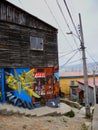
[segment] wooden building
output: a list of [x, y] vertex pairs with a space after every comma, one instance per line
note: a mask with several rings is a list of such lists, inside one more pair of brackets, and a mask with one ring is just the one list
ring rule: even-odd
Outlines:
[[19, 67], [51, 67], [58, 66], [58, 55], [57, 36], [57, 29], [46, 23], [34, 16], [19, 8], [5, 0], [0, 0], [0, 67], [6, 68]]
[[[13, 90], [13, 94], [17, 94], [15, 95], [16, 97], [18, 92], [18, 97], [22, 97], [23, 100], [24, 98], [24, 91], [22, 94], [22, 91], [18, 90], [21, 86], [18, 85], [21, 84], [22, 86], [23, 91], [25, 90], [30, 97], [28, 100], [31, 101], [34, 96], [39, 98], [42, 95], [36, 95], [39, 93], [32, 92], [36, 89], [33, 87], [37, 85], [39, 90], [46, 90], [47, 87], [47, 92], [44, 92], [49, 94], [47, 96], [48, 98], [52, 97], [60, 95], [59, 94], [59, 86], [56, 74], [58, 71], [58, 51], [57, 38], [57, 34], [58, 32], [56, 28], [43, 21], [36, 17], [23, 10], [20, 8], [5, 0], [0, 0], [0, 74], [2, 78], [0, 80], [1, 86], [0, 84], [1, 99], [5, 99], [5, 93], [9, 92]], [[36, 78], [36, 84], [32, 83], [32, 85], [28, 83], [24, 83], [26, 82], [24, 81], [33, 82], [33, 78], [35, 80]], [[51, 85], [49, 82], [48, 84], [49, 77], [51, 80]], [[54, 70], [51, 73], [50, 75], [50, 70]], [[28, 86], [27, 87], [23, 84], [28, 84]], [[21, 91], [22, 95], [19, 96], [19, 95]], [[44, 100], [46, 97], [44, 93]], [[36, 73], [35, 70], [39, 70]], [[29, 75], [29, 80], [27, 76], [27, 75]], [[46, 75], [46, 71], [47, 69], [47, 73]], [[24, 75], [25, 73], [25, 77], [24, 79]], [[26, 71], [26, 73], [23, 72]], [[14, 86], [11, 85], [14, 84]], [[36, 92], [38, 92], [37, 89]], [[51, 88], [51, 93], [50, 91]]]

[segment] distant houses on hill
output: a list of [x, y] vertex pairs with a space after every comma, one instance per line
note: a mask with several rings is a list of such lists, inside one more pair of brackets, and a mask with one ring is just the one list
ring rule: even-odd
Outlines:
[[[61, 72], [63, 73], [59, 73], [60, 79], [60, 88], [62, 93], [65, 94], [65, 97], [75, 101], [77, 101], [81, 103], [84, 103], [85, 101], [84, 93], [85, 93], [84, 83], [84, 79], [83, 72]], [[93, 75], [92, 73], [88, 73], [88, 78], [89, 94], [89, 101], [91, 102], [89, 102], [92, 106], [94, 103], [94, 90], [93, 85], [94, 87], [93, 82]], [[96, 91], [97, 93], [98, 81], [98, 73], [95, 77]]]
[[[83, 70], [83, 64], [82, 63], [80, 64], [72, 64], [74, 65], [70, 64], [66, 66], [61, 67], [63, 66], [60, 66], [60, 71], [63, 72], [71, 72], [69, 71], [74, 72], [82, 72]], [[92, 71], [94, 68], [98, 69], [98, 62], [94, 63], [87, 63], [87, 66], [88, 72], [92, 72]]]

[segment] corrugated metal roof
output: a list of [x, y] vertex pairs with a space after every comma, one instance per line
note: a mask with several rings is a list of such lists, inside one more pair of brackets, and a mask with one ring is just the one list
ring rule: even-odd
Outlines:
[[[88, 84], [90, 87], [94, 87], [94, 83], [93, 78], [92, 79], [88, 79]], [[95, 78], [95, 84], [98, 88], [98, 78]], [[77, 80], [78, 83], [83, 84], [84, 84], [84, 80]]]
[[[84, 76], [83, 72], [60, 72], [59, 75], [59, 77], [83, 77]], [[88, 72], [89, 77], [91, 75], [92, 77], [93, 73], [92, 72]], [[98, 74], [97, 73], [97, 75], [98, 75]]]

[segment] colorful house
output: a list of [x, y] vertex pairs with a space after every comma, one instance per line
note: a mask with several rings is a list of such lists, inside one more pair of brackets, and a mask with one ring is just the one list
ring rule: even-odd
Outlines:
[[34, 107], [32, 103], [38, 102], [44, 104], [51, 99], [53, 99], [59, 96], [59, 89], [58, 68], [58, 55], [57, 34], [57, 29], [47, 23], [32, 15], [20, 8], [5, 0], [0, 0], [0, 96], [1, 102], [3, 102], [7, 101], [17, 105], [26, 107], [26, 105], [30, 107]]
[[[78, 86], [70, 86], [70, 91], [71, 99], [74, 100], [75, 100], [82, 104], [85, 104], [85, 91], [84, 80], [78, 80], [77, 83], [78, 81]], [[94, 84], [93, 78], [88, 79], [88, 97], [89, 103], [90, 105], [94, 105], [94, 87], [95, 87], [96, 95], [95, 94], [97, 101], [98, 99], [98, 95], [97, 97], [98, 93], [98, 77], [96, 78], [95, 79], [95, 85]]]
[[[83, 72], [61, 72], [59, 73], [60, 77], [60, 85], [61, 93], [62, 91], [65, 95], [65, 97], [71, 98], [70, 91], [70, 87], [73, 86], [78, 86], [78, 82], [76, 81], [83, 80], [84, 79], [83, 74]], [[88, 73], [88, 79], [92, 79], [93, 78], [93, 74], [92, 73]], [[96, 76], [97, 77], [98, 77], [97, 73]]]

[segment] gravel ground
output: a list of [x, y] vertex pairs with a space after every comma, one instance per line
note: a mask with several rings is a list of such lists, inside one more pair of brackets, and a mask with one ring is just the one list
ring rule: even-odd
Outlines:
[[52, 116], [36, 117], [29, 117], [17, 115], [8, 116], [4, 116], [0, 115], [0, 130], [87, 130], [84, 128], [84, 124], [85, 120], [78, 120], [74, 118], [69, 118], [65, 116]]

